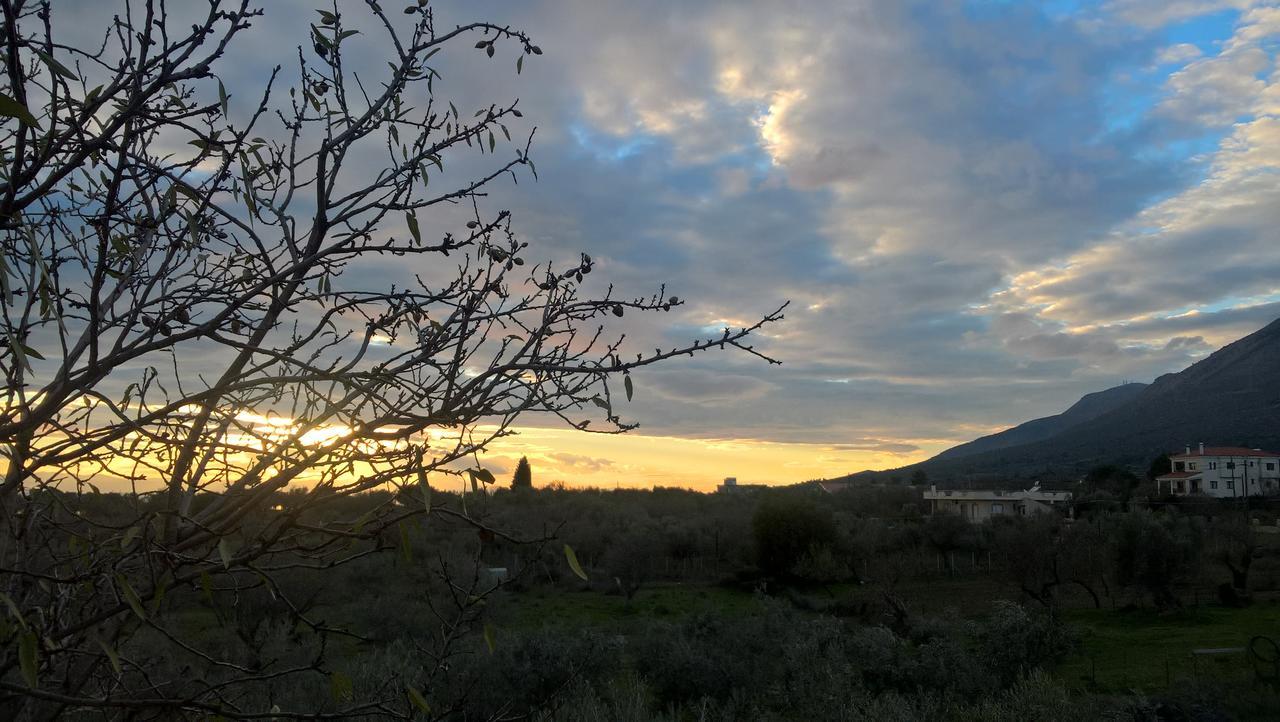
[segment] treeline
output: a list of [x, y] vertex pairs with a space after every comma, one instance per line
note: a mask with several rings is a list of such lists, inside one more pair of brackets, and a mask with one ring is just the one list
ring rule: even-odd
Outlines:
[[[632, 596], [648, 582], [725, 582], [753, 589], [758, 584], [826, 584], [850, 582], [891, 587], [899, 583], [983, 573], [1012, 583], [1026, 601], [1054, 607], [1065, 596], [1095, 606], [1151, 605], [1167, 609], [1200, 600], [1242, 604], [1255, 592], [1280, 589], [1280, 563], [1256, 529], [1275, 525], [1275, 516], [1221, 502], [1150, 505], [1126, 498], [1098, 505], [1100, 493], [1085, 496], [1073, 519], [1054, 514], [996, 517], [984, 524], [971, 524], [956, 515], [924, 515], [919, 492], [907, 487], [872, 487], [827, 494], [808, 486], [752, 493], [702, 494], [676, 489], [645, 491], [557, 490], [496, 493], [485, 511], [495, 526], [535, 535], [551, 529], [574, 549], [603, 592], [613, 590]], [[531, 583], [555, 582], [568, 573], [553, 547], [531, 556], [517, 545], [497, 543], [481, 550], [483, 560]]]

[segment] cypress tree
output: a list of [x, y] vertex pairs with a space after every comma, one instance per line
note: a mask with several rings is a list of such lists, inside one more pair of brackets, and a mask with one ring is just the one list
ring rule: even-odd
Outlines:
[[512, 482], [512, 489], [532, 488], [532, 481], [531, 468], [527, 458], [522, 456], [515, 470]]

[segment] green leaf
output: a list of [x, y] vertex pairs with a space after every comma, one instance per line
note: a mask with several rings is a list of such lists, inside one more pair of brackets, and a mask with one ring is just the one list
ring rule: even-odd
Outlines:
[[141, 620], [146, 620], [146, 613], [142, 603], [142, 600], [123, 575], [117, 574], [116, 579], [121, 589], [122, 596], [133, 611]]
[[228, 114], [228, 97], [223, 84], [219, 78], [218, 83], [218, 91], [221, 110], [224, 117]]
[[50, 55], [42, 51], [33, 49], [35, 53], [55, 74], [63, 77], [69, 80], [75, 81], [79, 79], [74, 73], [55, 59]]
[[412, 563], [412, 547], [407, 526], [404, 522], [398, 525], [399, 530], [402, 556], [406, 563]]
[[0, 591], [0, 598], [8, 608], [13, 618], [17, 620], [23, 629], [27, 629], [27, 623], [20, 611], [17, 605], [9, 595]]
[[161, 609], [167, 588], [169, 584], [169, 579], [163, 578], [155, 589], [152, 601], [152, 616], [159, 616]]
[[634, 391], [633, 384], [631, 377], [628, 375], [624, 377], [624, 388], [628, 402], [632, 400]]
[[330, 692], [335, 702], [341, 703], [350, 701], [353, 697], [354, 687], [352, 679], [347, 675], [339, 671], [335, 671], [330, 674], [329, 679]]
[[429, 515], [431, 511], [431, 488], [428, 483], [425, 471], [419, 468], [418, 473], [420, 493], [421, 493], [425, 511]]
[[564, 544], [564, 551], [566, 559], [570, 567], [574, 574], [586, 582], [589, 578], [582, 568], [574, 551], [570, 545]]
[[430, 714], [430, 706], [423, 694], [411, 685], [406, 684], [406, 691], [410, 701], [416, 708], [425, 714]]
[[106, 655], [116, 675], [119, 676], [123, 673], [122, 665], [119, 656], [115, 650], [104, 641], [95, 637], [96, 642]]
[[232, 558], [232, 552], [230, 548], [230, 545], [226, 537], [224, 537], [219, 539], [218, 546], [218, 552], [225, 570], [229, 568]]
[[474, 480], [478, 480], [486, 484], [490, 484], [495, 483], [495, 477], [489, 470], [482, 468], [474, 470], [468, 470]]
[[357, 518], [356, 522], [354, 523], [352, 531], [356, 534], [360, 534], [363, 528], [372, 517], [374, 513], [374, 510], [369, 510]]
[[494, 151], [496, 144], [496, 140], [494, 134], [491, 129], [488, 135], [489, 146], [490, 152]]
[[40, 126], [34, 117], [26, 107], [12, 98], [0, 92], [0, 116], [20, 119], [21, 122], [38, 129]]
[[520, 55], [517, 60], [516, 63], [517, 74], [520, 74], [522, 71], [523, 61], [524, 55]]
[[495, 641], [495, 631], [491, 624], [486, 623], [483, 627], [483, 636], [489, 652], [492, 656], [496, 648]]
[[607, 411], [609, 410], [609, 406], [607, 402], [599, 396], [596, 396], [591, 399], [594, 404], [598, 407], [602, 409]]
[[201, 571], [200, 577], [200, 581], [203, 595], [210, 606], [214, 606], [215, 603], [213, 593], [211, 578], [206, 571]]
[[421, 237], [419, 225], [415, 214], [411, 212], [406, 212], [406, 221], [410, 232], [416, 244], [421, 244]]
[[126, 530], [121, 541], [121, 550], [129, 549], [128, 548], [141, 531], [141, 526], [134, 525]]
[[175, 181], [172, 187], [175, 192], [181, 194], [194, 201], [200, 201], [201, 197], [195, 189], [186, 183], [179, 181]]
[[16, 340], [11, 329], [6, 329], [6, 333], [9, 342], [8, 346], [10, 350], [14, 355], [21, 367], [25, 369], [27, 373], [33, 373], [33, 370], [27, 358], [24, 345]]
[[27, 631], [21, 635], [19, 645], [19, 658], [22, 676], [30, 688], [38, 688], [38, 639], [34, 631]]

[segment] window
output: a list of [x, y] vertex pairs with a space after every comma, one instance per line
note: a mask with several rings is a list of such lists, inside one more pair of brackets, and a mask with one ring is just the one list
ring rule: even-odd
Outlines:
[[991, 514], [1001, 514], [1005, 511], [1002, 503], [993, 503], [991, 506]]
[[1231, 461], [1227, 461], [1229, 462], [1226, 462], [1226, 468], [1229, 469], [1234, 469], [1235, 467], [1235, 463]]
[[1215, 479], [1211, 479], [1209, 483], [1210, 489], [1215, 490], [1218, 488], [1219, 482]]
[[1174, 462], [1174, 471], [1180, 472], [1185, 470], [1185, 466], [1184, 462]]
[[1255, 464], [1255, 462], [1251, 460], [1247, 463], [1249, 467], [1253, 467]]
[[1213, 470], [1217, 469], [1217, 462], [1216, 462], [1210, 461], [1212, 462], [1208, 462], [1208, 468], [1209, 470]]
[[1235, 484], [1234, 479], [1227, 479], [1226, 484], [1228, 489], [1233, 489], [1235, 488]]
[[1275, 463], [1273, 462], [1267, 462], [1266, 465], [1266, 470], [1270, 471], [1274, 471], [1276, 467]]
[[1191, 462], [1187, 464], [1187, 470], [1190, 471], [1195, 471], [1197, 467], [1197, 466], [1195, 462]]
[[1185, 482], [1180, 480], [1177, 483], [1177, 493], [1185, 493]]

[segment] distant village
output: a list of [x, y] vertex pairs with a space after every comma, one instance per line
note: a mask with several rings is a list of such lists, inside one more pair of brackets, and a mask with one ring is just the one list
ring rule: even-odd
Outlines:
[[[1280, 453], [1254, 448], [1227, 446], [1209, 446], [1199, 443], [1168, 454], [1168, 471], [1150, 477], [1146, 498], [1155, 503], [1194, 499], [1256, 501], [1280, 500]], [[1042, 488], [1039, 481], [1024, 489], [980, 488], [939, 488], [938, 484], [924, 484], [925, 476], [918, 471], [912, 484], [921, 488], [923, 501], [928, 502], [928, 514], [954, 514], [974, 523], [981, 523], [998, 516], [1027, 516], [1050, 512], [1072, 517], [1076, 493], [1071, 484], [1058, 483], [1052, 488]], [[718, 493], [750, 493], [770, 488], [762, 484], [740, 484], [735, 477], [727, 477], [717, 489]], [[868, 484], [857, 480], [812, 481], [819, 491], [831, 494]]]

